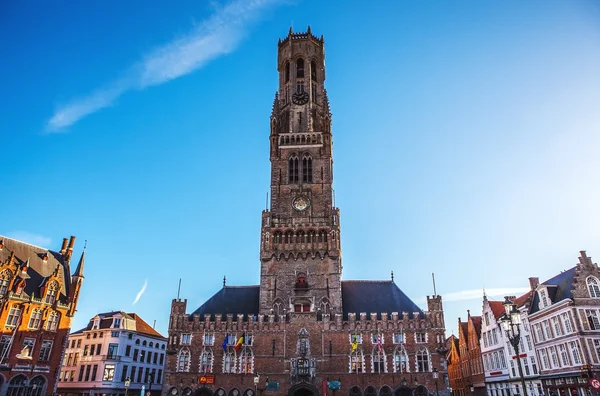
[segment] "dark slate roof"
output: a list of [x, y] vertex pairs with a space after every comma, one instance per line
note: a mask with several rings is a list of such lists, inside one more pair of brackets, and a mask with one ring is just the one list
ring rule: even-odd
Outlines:
[[[548, 287], [548, 296], [553, 304], [568, 298], [572, 298], [572, 287], [574, 279], [576, 267], [571, 268], [571, 269], [564, 271], [541, 284]], [[538, 311], [539, 301], [539, 297], [538, 293], [533, 293], [533, 299], [530, 310], [530, 313], [534, 313]]]
[[423, 317], [423, 311], [391, 280], [380, 281], [376, 280], [372, 281], [350, 281], [342, 281], [342, 301], [344, 318], [347, 319], [349, 313], [356, 313], [357, 317], [360, 313], [367, 313], [368, 317], [372, 313], [377, 313], [379, 318], [381, 318], [381, 313], [386, 312], [391, 317], [391, 312], [398, 312], [401, 316], [403, 312], [407, 312], [412, 315], [413, 312], [418, 312]]
[[201, 319], [206, 315], [210, 315], [213, 320], [215, 314], [232, 314], [236, 319], [238, 314], [243, 314], [245, 319], [249, 315], [257, 315], [259, 312], [259, 285], [255, 286], [225, 286], [203, 304], [190, 315], [190, 320], [192, 320], [194, 315], [200, 315]]
[[[71, 279], [69, 268], [69, 264], [60, 253], [0, 235], [0, 241], [3, 245], [0, 251], [0, 263], [7, 262], [14, 251], [15, 259], [15, 263], [21, 268], [26, 268], [26, 273], [17, 271], [17, 280], [14, 284], [18, 284], [18, 279], [25, 279], [25, 286], [24, 293], [35, 298], [41, 298], [40, 293], [41, 287], [45, 282], [47, 278], [53, 274], [57, 267], [59, 267], [59, 273], [64, 281], [61, 284], [60, 295], [56, 298], [62, 303], [66, 303], [70, 285]], [[46, 254], [48, 259], [45, 262], [43, 259]], [[29, 268], [25, 267], [29, 259]]]

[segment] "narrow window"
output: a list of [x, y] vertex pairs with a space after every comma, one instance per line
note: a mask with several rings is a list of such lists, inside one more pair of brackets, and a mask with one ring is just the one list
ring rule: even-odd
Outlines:
[[297, 156], [294, 155], [289, 159], [288, 164], [288, 175], [289, 183], [297, 183], [299, 180], [299, 160]]
[[290, 79], [290, 66], [289, 62], [286, 62], [285, 67], [285, 83], [288, 83]]
[[311, 80], [316, 82], [317, 80], [317, 72], [316, 74], [317, 68], [316, 63], [315, 61], [311, 61]]
[[303, 78], [304, 76], [304, 60], [301, 58], [299, 58], [296, 62], [297, 79], [298, 78]]
[[302, 162], [302, 166], [303, 182], [306, 183], [312, 183], [313, 178], [312, 175], [312, 159], [309, 154], [308, 156], [306, 153], [303, 157]]
[[4, 270], [0, 275], [0, 295], [4, 295], [7, 292], [9, 284], [11, 278], [11, 274], [9, 270]]
[[47, 291], [45, 301], [46, 299], [46, 303], [51, 304], [55, 303], [58, 287], [58, 283], [55, 281], [50, 284]]

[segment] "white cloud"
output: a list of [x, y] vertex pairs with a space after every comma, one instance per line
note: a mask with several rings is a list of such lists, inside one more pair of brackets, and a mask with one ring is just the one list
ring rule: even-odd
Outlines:
[[[449, 293], [443, 295], [444, 302], [482, 299], [484, 291], [483, 289], [472, 289]], [[519, 287], [517, 288], [501, 288], [485, 289], [485, 294], [491, 299], [504, 299], [504, 296], [508, 296], [512, 295], [519, 296], [530, 290], [528, 287]]]
[[66, 128], [88, 115], [113, 104], [118, 97], [130, 90], [138, 90], [167, 82], [196, 70], [215, 58], [232, 52], [242, 40], [252, 22], [256, 21], [267, 7], [281, 2], [282, 0], [236, 0], [223, 7], [218, 9], [207, 19], [199, 24], [188, 34], [152, 51], [144, 57], [142, 61], [131, 66], [125, 74], [127, 77], [117, 80], [103, 88], [58, 108], [46, 124], [46, 132], [51, 133], [62, 132]]
[[141, 297], [144, 293], [146, 291], [147, 285], [147, 281], [146, 279], [141, 289], [137, 294], [134, 300], [132, 305], [134, 305], [139, 301]]
[[6, 236], [33, 245], [46, 248], [50, 248], [52, 240], [48, 237], [41, 235], [24, 231], [13, 231], [15, 232], [10, 232], [6, 234]]

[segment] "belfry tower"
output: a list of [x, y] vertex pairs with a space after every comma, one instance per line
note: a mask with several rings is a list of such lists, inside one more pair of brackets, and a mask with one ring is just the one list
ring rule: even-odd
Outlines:
[[270, 210], [265, 210], [262, 215], [260, 256], [261, 262], [260, 289], [260, 313], [309, 312], [342, 312], [341, 283], [341, 255], [339, 210], [333, 206], [333, 171], [331, 115], [324, 83], [325, 79], [325, 62], [324, 39], [314, 36], [309, 27], [306, 33], [295, 33], [290, 29], [288, 36], [278, 42], [278, 55], [279, 89], [275, 96], [270, 125], [271, 197]]

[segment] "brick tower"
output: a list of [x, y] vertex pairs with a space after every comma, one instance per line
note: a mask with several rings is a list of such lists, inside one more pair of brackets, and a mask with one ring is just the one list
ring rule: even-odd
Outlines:
[[260, 314], [272, 313], [281, 314], [289, 308], [297, 312], [338, 313], [342, 311], [341, 302], [341, 263], [339, 211], [333, 204], [333, 171], [331, 117], [326, 91], [324, 87], [325, 73], [324, 39], [315, 37], [309, 27], [306, 33], [291, 33], [278, 43], [278, 57], [279, 89], [275, 96], [270, 125], [271, 197], [270, 210], [265, 210], [262, 215], [260, 256], [261, 260], [260, 297]]

